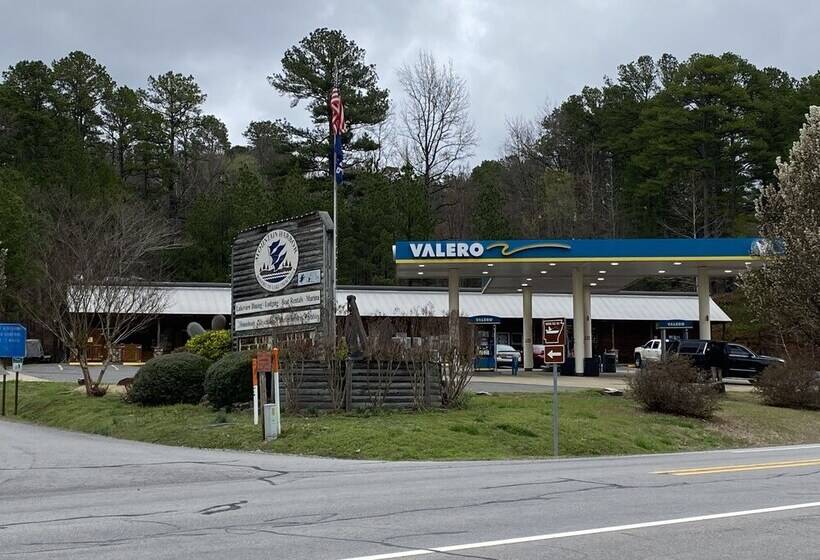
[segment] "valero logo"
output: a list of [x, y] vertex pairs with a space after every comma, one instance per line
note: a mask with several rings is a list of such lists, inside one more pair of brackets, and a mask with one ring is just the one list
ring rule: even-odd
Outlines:
[[293, 236], [285, 230], [273, 230], [265, 235], [257, 249], [254, 262], [255, 275], [260, 285], [267, 291], [275, 292], [284, 289], [294, 278], [298, 266], [299, 254], [298, 246]]

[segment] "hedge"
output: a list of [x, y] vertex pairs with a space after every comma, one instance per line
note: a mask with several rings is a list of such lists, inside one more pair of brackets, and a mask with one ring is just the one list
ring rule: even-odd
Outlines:
[[130, 393], [131, 401], [145, 405], [158, 405], [184, 403], [196, 404], [202, 399], [204, 392], [203, 384], [206, 371], [213, 362], [205, 357], [190, 353], [172, 353], [153, 358], [140, 368], [135, 377]]
[[230, 407], [237, 403], [248, 402], [252, 397], [252, 352], [237, 352], [227, 354], [210, 366], [206, 372], [204, 384], [207, 399], [215, 408]]

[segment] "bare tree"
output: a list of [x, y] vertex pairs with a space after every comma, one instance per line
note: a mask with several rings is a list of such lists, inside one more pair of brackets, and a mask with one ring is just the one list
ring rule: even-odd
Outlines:
[[421, 50], [415, 62], [402, 66], [398, 73], [399, 80], [406, 96], [400, 119], [402, 128], [401, 135], [404, 140], [403, 153], [405, 159], [423, 179], [426, 192], [431, 199], [435, 199], [440, 192], [448, 187], [444, 180], [457, 166], [459, 162], [472, 155], [472, 148], [477, 144], [477, 136], [469, 115], [470, 102], [466, 82], [455, 73], [451, 62], [446, 65], [439, 65], [431, 53]]
[[[45, 228], [39, 252], [32, 258], [39, 279], [20, 295], [20, 303], [33, 319], [47, 328], [79, 363], [88, 396], [105, 393], [100, 387], [107, 367], [117, 359], [121, 341], [148, 325], [166, 306], [164, 291], [142, 280], [151, 272], [151, 260], [158, 252], [171, 246], [172, 234], [166, 224], [132, 201], [91, 204], [70, 200], [57, 205], [51, 213], [52, 227]], [[92, 378], [89, 367], [89, 341], [97, 332], [101, 336], [104, 347], [103, 363], [97, 378]]]

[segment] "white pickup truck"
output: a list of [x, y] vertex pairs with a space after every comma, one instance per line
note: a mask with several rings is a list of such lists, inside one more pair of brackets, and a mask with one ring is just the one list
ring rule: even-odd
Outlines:
[[[650, 361], [660, 361], [662, 353], [661, 344], [661, 339], [651, 339], [643, 345], [639, 346], [634, 349], [634, 362], [636, 367], [640, 368], [644, 364]], [[669, 344], [669, 340], [667, 338], [667, 345]]]

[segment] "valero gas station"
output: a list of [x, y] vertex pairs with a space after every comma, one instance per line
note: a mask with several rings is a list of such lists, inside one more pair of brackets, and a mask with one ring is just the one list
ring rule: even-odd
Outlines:
[[[394, 248], [397, 277], [404, 280], [433, 279], [447, 281], [451, 332], [457, 332], [454, 324], [462, 319], [460, 311], [460, 285], [463, 279], [479, 279], [482, 294], [521, 294], [523, 343], [525, 349], [544, 342], [556, 347], [566, 341], [565, 357], [574, 361], [573, 372], [582, 376], [593, 358], [592, 346], [591, 299], [593, 294], [617, 294], [645, 277], [692, 277], [697, 283], [698, 321], [696, 336], [711, 339], [710, 298], [710, 280], [735, 276], [747, 269], [759, 266], [761, 243], [758, 238], [705, 238], [701, 239], [595, 239], [503, 240], [442, 240], [397, 242]], [[541, 323], [542, 332], [533, 333], [533, 295], [543, 293], [572, 294], [572, 317], [561, 340], [550, 340], [548, 320]], [[485, 339], [492, 338], [496, 323], [492, 317], [475, 317], [472, 322], [481, 327]], [[524, 351], [522, 367], [526, 370], [533, 369], [533, 352]]]

